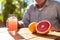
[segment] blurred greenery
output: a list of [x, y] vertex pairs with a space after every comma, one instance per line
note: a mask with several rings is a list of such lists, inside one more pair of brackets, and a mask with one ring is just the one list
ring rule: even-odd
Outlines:
[[4, 22], [3, 21], [3, 15], [0, 15], [0, 21]]
[[3, 0], [1, 1], [2, 3], [2, 10], [3, 18], [4, 26], [6, 24], [6, 20], [7, 20], [9, 14], [16, 14], [18, 18], [18, 20], [21, 20], [23, 16], [23, 14], [27, 5], [28, 4], [23, 1], [25, 0]]

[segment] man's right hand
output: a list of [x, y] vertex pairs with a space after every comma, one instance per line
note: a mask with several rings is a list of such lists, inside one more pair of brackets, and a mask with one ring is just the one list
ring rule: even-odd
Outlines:
[[25, 27], [24, 26], [22, 21], [18, 21], [18, 29], [23, 28], [21, 27]]

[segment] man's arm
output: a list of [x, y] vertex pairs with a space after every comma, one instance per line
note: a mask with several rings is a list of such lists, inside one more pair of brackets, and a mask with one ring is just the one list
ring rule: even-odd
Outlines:
[[[23, 23], [24, 27], [27, 27], [29, 25], [30, 21], [30, 14], [31, 10], [31, 6], [32, 5], [28, 6], [25, 12], [22, 20], [21, 20]], [[20, 22], [19, 21], [19, 23], [20, 23]]]
[[60, 22], [60, 3], [59, 3], [55, 6], [57, 6], [57, 17], [59, 24]]
[[52, 27], [52, 30], [57, 31], [59, 31], [60, 33], [60, 3], [57, 3], [56, 6], [57, 16], [58, 24], [54, 26], [56, 27]]

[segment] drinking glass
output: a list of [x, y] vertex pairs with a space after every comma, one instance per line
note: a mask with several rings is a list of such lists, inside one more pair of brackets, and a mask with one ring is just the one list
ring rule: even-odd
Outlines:
[[7, 23], [8, 31], [12, 33], [14, 36], [17, 31], [19, 29], [17, 28], [18, 26], [18, 20], [16, 15], [14, 14], [9, 14], [9, 16], [7, 20], [8, 22]]

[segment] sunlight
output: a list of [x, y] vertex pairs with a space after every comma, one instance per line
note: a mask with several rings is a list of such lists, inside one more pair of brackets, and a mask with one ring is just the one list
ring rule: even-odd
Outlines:
[[0, 4], [0, 11], [1, 9], [1, 2]]
[[0, 2], [0, 15], [2, 11], [2, 4]]
[[33, 0], [24, 0], [28, 5], [33, 3]]

